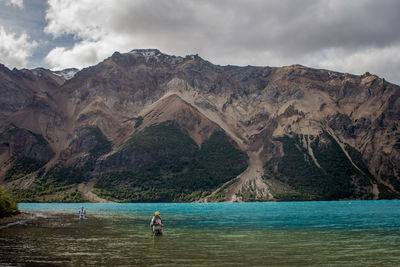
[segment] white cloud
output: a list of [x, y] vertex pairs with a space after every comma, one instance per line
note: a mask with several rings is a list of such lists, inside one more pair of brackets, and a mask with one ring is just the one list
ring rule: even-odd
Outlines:
[[14, 33], [7, 33], [4, 28], [0, 25], [0, 62], [4, 64], [10, 68], [17, 67], [17, 68], [26, 67], [29, 58], [32, 54], [33, 50], [37, 45], [37, 41], [29, 41], [29, 36], [25, 33], [18, 36]]
[[72, 48], [57, 47], [50, 51], [44, 60], [49, 64], [52, 69], [62, 69], [72, 67], [81, 68], [95, 64], [109, 56], [116, 51], [127, 51], [133, 49], [137, 44], [132, 36], [122, 34], [114, 29], [108, 27], [108, 23], [116, 14], [112, 12], [114, 2], [110, 1], [105, 1], [100, 4], [98, 2], [87, 0], [77, 2], [72, 0], [63, 1], [59, 0], [49, 0], [50, 7], [46, 13], [46, 20], [49, 22], [44, 31], [56, 37], [62, 36], [64, 34], [72, 34], [78, 40]]
[[110, 1], [102, 1], [100, 5], [99, 2], [90, 0], [82, 0], [78, 1], [72, 0], [48, 0], [49, 8], [46, 12], [46, 20], [49, 22], [45, 29], [46, 32], [56, 37], [58, 37], [64, 34], [73, 34], [79, 38], [91, 40], [98, 40], [106, 33], [104, 28], [107, 24], [107, 20], [109, 17], [114, 15], [110, 9], [112, 6]]
[[68, 49], [64, 47], [57, 47], [51, 50], [45, 58], [45, 61], [50, 65], [51, 69], [58, 70], [67, 68], [72, 67], [79, 68], [83, 68], [97, 63], [108, 57], [115, 51], [115, 47], [124, 47], [124, 41], [120, 39], [120, 41], [116, 38], [111, 37], [114, 40], [108, 40], [106, 36], [102, 39], [97, 41], [92, 41], [86, 40], [76, 43], [72, 48]]
[[23, 4], [24, 0], [3, 0], [6, 4], [7, 5], [11, 5], [16, 6], [20, 8], [23, 8]]
[[400, 17], [398, 13], [400, 2], [390, 0], [380, 1], [364, 0], [360, 1], [334, 0], [324, 1], [302, 0], [293, 1], [287, 0], [274, 1], [258, 0], [181, 1], [177, 0], [160, 1], [154, 0], [104, 0], [100, 3], [96, 0], [49, 0], [49, 7], [46, 12], [47, 25], [44, 31], [56, 37], [67, 35], [73, 35], [76, 42], [72, 48], [57, 47], [47, 55], [46, 62], [53, 68], [82, 67], [95, 64], [116, 51], [125, 52], [135, 48], [157, 48], [166, 53], [178, 55], [197, 54], [217, 64], [262, 65], [277, 66], [295, 64], [300, 64], [348, 72], [362, 73], [366, 71], [374, 72], [379, 75], [400, 83], [400, 74], [394, 72], [399, 69], [400, 39]]

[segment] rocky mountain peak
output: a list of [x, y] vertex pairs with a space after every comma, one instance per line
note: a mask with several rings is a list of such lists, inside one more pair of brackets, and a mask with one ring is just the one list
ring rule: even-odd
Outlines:
[[140, 55], [148, 57], [152, 56], [156, 56], [162, 54], [158, 49], [134, 49], [129, 52], [130, 53], [136, 55]]
[[[12, 71], [0, 66], [0, 114], [0, 125], [10, 122], [43, 138], [54, 153], [53, 158], [44, 164], [50, 178], [63, 183], [103, 181], [96, 185], [103, 197], [108, 196], [116, 200], [149, 201], [153, 193], [171, 201], [206, 200], [246, 201], [250, 200], [371, 199], [400, 197], [400, 130], [399, 115], [400, 87], [368, 73], [360, 76], [296, 65], [283, 67], [217, 66], [195, 54], [183, 57], [165, 54], [156, 49], [135, 49], [127, 53], [116, 52], [99, 64], [81, 70], [71, 69], [55, 72], [43, 69]], [[15, 158], [10, 157], [10, 134], [0, 133], [4, 145], [0, 152], [0, 165], [3, 164], [3, 173], [18, 163]], [[241, 166], [227, 176], [225, 171], [237, 166], [228, 159], [236, 158], [241, 160]], [[25, 145], [32, 147], [34, 139], [29, 138]], [[63, 172], [50, 172], [55, 168]], [[219, 167], [225, 165], [223, 173]]]

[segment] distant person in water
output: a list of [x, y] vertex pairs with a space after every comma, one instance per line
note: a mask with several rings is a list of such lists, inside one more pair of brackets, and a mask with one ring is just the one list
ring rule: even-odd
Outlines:
[[85, 211], [84, 207], [80, 207], [82, 208], [78, 210], [79, 217], [80, 219], [84, 219], [84, 218], [86, 214], [86, 209]]
[[161, 220], [160, 213], [161, 212], [156, 211], [151, 221], [150, 226], [151, 227], [154, 234], [154, 235], [159, 236], [157, 235], [162, 235], [162, 227], [164, 226]]

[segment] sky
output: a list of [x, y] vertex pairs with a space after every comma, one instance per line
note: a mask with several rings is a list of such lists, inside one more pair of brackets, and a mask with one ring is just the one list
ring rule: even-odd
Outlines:
[[69, 0], [0, 0], [0, 62], [10, 68], [29, 68], [42, 67], [56, 70], [74, 67], [81, 68], [97, 64], [117, 51], [122, 53], [141, 48], [156, 48], [167, 54], [181, 56], [196, 54], [215, 64], [226, 65], [285, 66], [295, 64], [361, 75], [366, 72], [375, 74], [391, 82], [400, 84], [400, 1], [395, 0], [239, 0]]

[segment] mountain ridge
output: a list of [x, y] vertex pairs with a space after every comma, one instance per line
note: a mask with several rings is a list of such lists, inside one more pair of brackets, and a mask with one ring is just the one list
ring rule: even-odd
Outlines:
[[[2, 126], [10, 122], [44, 137], [55, 156], [45, 164], [45, 176], [58, 166], [74, 166], [82, 172], [80, 183], [94, 183], [101, 178], [100, 165], [133, 136], [152, 126], [171, 120], [201, 148], [202, 143], [210, 138], [215, 131], [222, 131], [235, 146], [248, 156], [247, 169], [235, 178], [208, 189], [209, 195], [194, 197], [189, 201], [234, 201], [332, 199], [365, 199], [398, 198], [400, 190], [399, 173], [400, 169], [399, 98], [400, 92], [399, 87], [368, 73], [360, 76], [324, 70], [313, 69], [298, 65], [282, 67], [243, 67], [214, 65], [196, 55], [180, 57], [166, 55], [155, 49], [136, 49], [124, 54], [117, 52], [97, 65], [80, 70], [67, 78], [43, 69], [12, 71], [1, 68], [1, 77], [7, 77], [0, 85], [0, 90], [7, 96], [0, 104], [0, 122]], [[342, 173], [334, 170], [328, 175], [325, 169], [329, 168], [324, 157], [340, 159], [336, 167], [349, 170]], [[3, 151], [1, 158], [2, 173], [11, 168], [16, 159]], [[306, 169], [308, 177], [295, 175], [285, 168], [285, 164], [290, 166], [295, 160], [298, 168]], [[320, 189], [327, 186], [345, 188], [346, 194], [333, 193]], [[10, 189], [18, 190], [18, 186], [5, 182]], [[133, 188], [131, 194], [140, 192], [141, 188]], [[66, 181], [52, 177], [61, 184]], [[322, 150], [329, 150], [332, 154], [328, 155]], [[8, 93], [14, 88], [15, 95]]]

